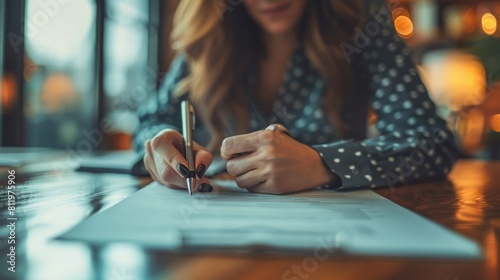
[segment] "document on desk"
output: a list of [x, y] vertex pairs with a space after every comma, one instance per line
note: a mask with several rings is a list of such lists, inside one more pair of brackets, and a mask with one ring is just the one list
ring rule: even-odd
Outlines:
[[481, 250], [475, 243], [395, 204], [370, 190], [347, 192], [337, 192], [329, 190], [316, 190], [297, 194], [280, 196], [249, 193], [236, 187], [234, 182], [214, 181], [215, 191], [208, 194], [196, 193], [191, 198], [186, 191], [175, 190], [153, 183], [108, 209], [92, 216], [64, 234], [58, 239], [83, 241], [94, 244], [103, 244], [113, 242], [128, 242], [155, 249], [202, 252], [201, 251], [243, 252], [254, 251], [287, 252], [292, 251], [312, 253], [318, 250], [326, 254], [399, 257], [451, 258], [472, 259], [481, 257]]
[[115, 151], [111, 152], [103, 152], [90, 155], [80, 159], [77, 171], [94, 172], [100, 172], [119, 173], [132, 174], [140, 176], [147, 176], [149, 174], [142, 164], [143, 155], [139, 154], [134, 151]]
[[[86, 156], [80, 159], [78, 163], [77, 171], [92, 172], [122, 173], [143, 176], [148, 176], [149, 174], [143, 165], [143, 154], [140, 154], [134, 151], [108, 151], [106, 152], [100, 152]], [[226, 162], [220, 158], [215, 157], [205, 174], [208, 176], [213, 176], [225, 171], [225, 166]], [[0, 165], [2, 161], [2, 157], [0, 154]]]

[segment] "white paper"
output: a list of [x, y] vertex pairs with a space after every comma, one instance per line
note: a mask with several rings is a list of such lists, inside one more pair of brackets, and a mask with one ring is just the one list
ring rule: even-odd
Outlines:
[[111, 242], [129, 242], [156, 249], [185, 250], [213, 250], [236, 251], [241, 250], [298, 251], [327, 250], [331, 253], [372, 256], [459, 258], [481, 258], [481, 250], [475, 243], [417, 215], [368, 190], [348, 192], [336, 192], [328, 190], [317, 190], [297, 194], [280, 196], [249, 193], [234, 186], [234, 182], [219, 182], [214, 182], [215, 190], [208, 194], [196, 193], [191, 198], [186, 191], [172, 189], [153, 183], [112, 207], [87, 219], [63, 235], [60, 239], [81, 241], [100, 244]]

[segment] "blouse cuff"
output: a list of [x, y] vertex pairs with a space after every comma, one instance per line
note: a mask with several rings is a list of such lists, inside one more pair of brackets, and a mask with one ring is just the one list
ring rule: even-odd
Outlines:
[[328, 187], [328, 188], [341, 190], [368, 186], [372, 186], [373, 180], [371, 173], [371, 169], [368, 160], [366, 149], [359, 143], [349, 140], [347, 141], [342, 141], [329, 144], [319, 145], [312, 146], [320, 155], [330, 170], [336, 174], [341, 181]]

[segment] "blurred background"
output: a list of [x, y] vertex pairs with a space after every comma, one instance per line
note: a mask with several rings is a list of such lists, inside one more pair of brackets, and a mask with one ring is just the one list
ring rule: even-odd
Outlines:
[[[104, 150], [127, 150], [132, 148], [132, 135], [139, 122], [135, 114], [137, 106], [154, 99], [155, 92], [167, 70], [174, 54], [170, 48], [169, 35], [177, 0], [0, 0], [0, 147], [45, 147], [65, 150], [72, 149], [84, 154]], [[415, 60], [433, 99], [439, 105], [439, 113], [446, 119], [457, 134], [463, 157], [490, 159], [500, 159], [500, 29], [497, 24], [500, 19], [500, 1], [460, 0], [390, 0], [389, 3], [397, 33], [415, 50]], [[207, 0], [224, 5], [223, 1]]]

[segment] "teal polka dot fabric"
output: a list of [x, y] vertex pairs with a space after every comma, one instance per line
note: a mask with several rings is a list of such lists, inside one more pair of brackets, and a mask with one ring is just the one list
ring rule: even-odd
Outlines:
[[[262, 114], [255, 100], [255, 73], [249, 69], [242, 80], [250, 115], [249, 126], [251, 131], [261, 130], [274, 123], [280, 123], [286, 126], [296, 140], [311, 146], [320, 154], [326, 166], [338, 176], [336, 182], [327, 188], [343, 190], [364, 187], [390, 187], [445, 178], [450, 171], [458, 153], [453, 135], [443, 120], [437, 116], [435, 106], [419, 76], [412, 58], [412, 52], [396, 33], [391, 20], [381, 23], [379, 14], [386, 12], [385, 7], [375, 6], [368, 9], [370, 15], [366, 23], [379, 23], [379, 31], [376, 36], [371, 37], [368, 44], [347, 53], [350, 62], [353, 79], [353, 89], [341, 112], [342, 118], [349, 126], [349, 134], [346, 139], [339, 139], [334, 125], [329, 121], [324, 110], [326, 81], [308, 60], [300, 43], [296, 48], [287, 68], [285, 76], [271, 114], [266, 116]], [[143, 143], [164, 129], [171, 128], [181, 131], [180, 101], [173, 98], [173, 93], [179, 81], [189, 74], [189, 66], [181, 54], [175, 60], [158, 93], [157, 99], [142, 105], [138, 113], [142, 124], [134, 137], [137, 151], [143, 150]], [[377, 137], [367, 138], [367, 123], [369, 107], [377, 114], [375, 129]], [[206, 143], [209, 136], [207, 129], [199, 121], [194, 138], [200, 143]]]

